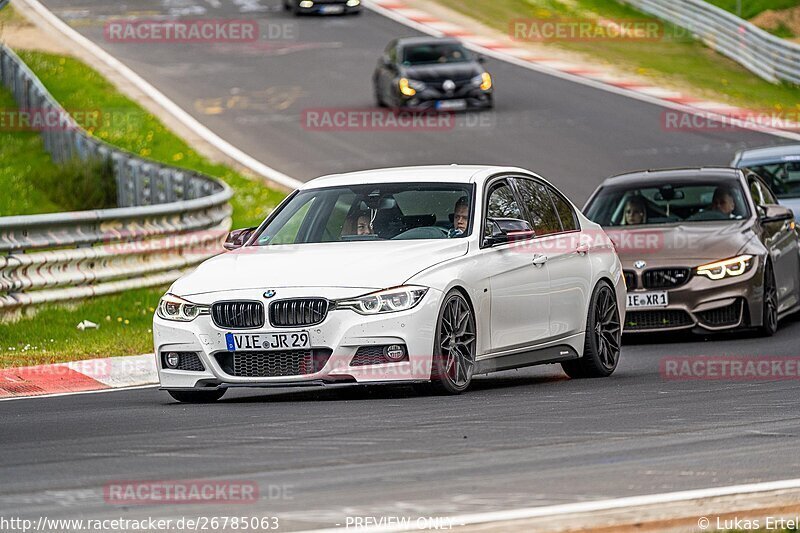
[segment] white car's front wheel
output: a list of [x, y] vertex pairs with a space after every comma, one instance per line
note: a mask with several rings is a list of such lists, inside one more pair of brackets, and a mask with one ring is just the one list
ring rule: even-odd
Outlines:
[[474, 315], [471, 308], [463, 295], [460, 291], [453, 289], [445, 297], [439, 313], [432, 364], [432, 386], [435, 392], [447, 394], [459, 394], [469, 387], [474, 372], [476, 347], [476, 324]]

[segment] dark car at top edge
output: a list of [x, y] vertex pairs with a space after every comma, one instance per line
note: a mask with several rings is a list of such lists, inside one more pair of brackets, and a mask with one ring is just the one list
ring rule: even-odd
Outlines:
[[373, 75], [373, 86], [376, 102], [379, 106], [398, 109], [444, 111], [459, 111], [467, 109], [492, 108], [494, 104], [494, 83], [491, 76], [484, 67], [484, 58], [467, 49], [459, 39], [447, 38], [416, 37], [393, 40], [389, 43], [378, 63]]

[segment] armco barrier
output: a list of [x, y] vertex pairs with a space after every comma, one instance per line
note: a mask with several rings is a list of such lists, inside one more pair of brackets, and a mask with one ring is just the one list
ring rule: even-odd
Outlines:
[[94, 138], [79, 126], [55, 100], [41, 82], [13, 51], [0, 44], [0, 81], [12, 92], [20, 110], [58, 115], [59, 126], [41, 129], [45, 147], [57, 163], [75, 158], [111, 160], [118, 191], [118, 208], [87, 211], [21, 216], [0, 216], [0, 310], [26, 305], [88, 297], [93, 295], [113, 293], [133, 288], [171, 283], [186, 269], [222, 251], [221, 244], [231, 225], [231, 189], [222, 182], [201, 174], [156, 163], [118, 149]]
[[779, 38], [736, 16], [729, 12], [701, 0], [622, 0], [640, 10], [687, 29], [710, 47], [741, 64], [762, 78], [772, 82], [784, 81], [800, 85], [800, 44]]

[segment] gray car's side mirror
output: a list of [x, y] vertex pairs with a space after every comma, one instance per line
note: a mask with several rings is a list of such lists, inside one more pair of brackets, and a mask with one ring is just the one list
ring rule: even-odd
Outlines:
[[767, 205], [763, 206], [759, 206], [759, 218], [762, 224], [764, 224], [792, 220], [794, 216], [792, 210], [784, 206], [776, 205]]

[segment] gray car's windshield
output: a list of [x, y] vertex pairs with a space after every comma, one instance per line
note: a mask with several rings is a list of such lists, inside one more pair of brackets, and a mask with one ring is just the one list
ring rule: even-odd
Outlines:
[[780, 161], [782, 162], [765, 163], [761, 163], [753, 165], [744, 165], [748, 168], [759, 175], [769, 186], [778, 198], [795, 198], [800, 197], [800, 161]]
[[471, 233], [472, 223], [473, 187], [465, 184], [390, 183], [356, 185], [299, 191], [270, 221], [253, 242], [258, 246], [287, 244], [397, 240], [462, 238]]
[[666, 183], [642, 187], [633, 185], [603, 187], [586, 208], [586, 217], [603, 226], [633, 226], [689, 222], [740, 220], [749, 216], [749, 209], [741, 186], [737, 182], [693, 183]]

